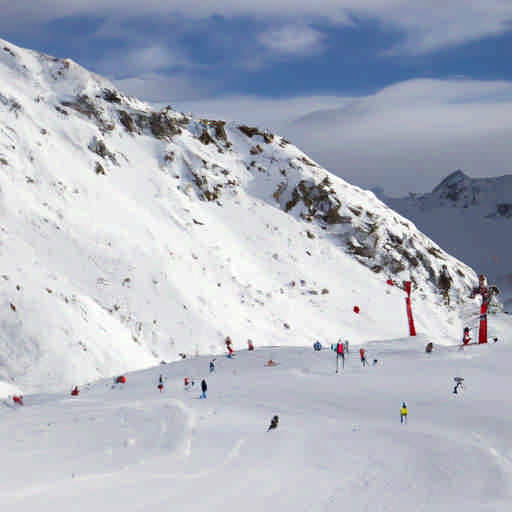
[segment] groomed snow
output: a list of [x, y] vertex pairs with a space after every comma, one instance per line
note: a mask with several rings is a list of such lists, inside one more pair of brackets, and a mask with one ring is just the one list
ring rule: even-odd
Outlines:
[[[499, 343], [465, 348], [435, 346], [433, 353], [425, 354], [425, 337], [368, 342], [365, 346], [371, 366], [362, 369], [357, 350], [352, 350], [342, 373], [335, 375], [335, 354], [327, 349], [315, 353], [310, 347], [256, 348], [255, 352], [239, 351], [232, 360], [217, 356], [215, 373], [208, 374], [208, 357], [199, 357], [128, 374], [124, 386], [104, 380], [82, 387], [78, 398], [65, 393], [25, 396], [23, 408], [5, 400], [0, 410], [0, 444], [4, 469], [0, 483], [0, 505], [4, 511], [31, 512], [179, 510], [189, 512], [209, 510], [243, 511], [366, 511], [399, 512], [422, 511], [509, 511], [512, 500], [512, 429], [510, 385], [510, 316], [493, 316], [493, 327], [500, 337]], [[409, 404], [409, 424], [400, 425], [399, 412], [403, 399]], [[452, 394], [454, 376], [465, 377], [465, 389], [458, 395]], [[199, 400], [199, 381], [206, 376], [209, 388], [207, 400]], [[281, 417], [277, 431], [265, 432], [274, 413]], [[187, 392], [182, 385], [186, 376], [194, 377], [195, 385]], [[163, 394], [156, 389], [159, 374], [166, 378]], [[264, 365], [270, 358], [279, 364], [273, 368]]]

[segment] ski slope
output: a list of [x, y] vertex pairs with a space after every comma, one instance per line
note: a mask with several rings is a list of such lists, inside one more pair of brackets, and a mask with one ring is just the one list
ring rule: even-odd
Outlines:
[[[493, 316], [493, 329], [500, 342], [461, 350], [453, 346], [437, 346], [431, 354], [425, 354], [423, 337], [367, 342], [369, 367], [361, 368], [357, 350], [351, 351], [342, 374], [335, 375], [335, 354], [326, 348], [318, 353], [307, 347], [256, 348], [255, 352], [239, 351], [233, 359], [217, 356], [215, 373], [208, 374], [208, 358], [203, 356], [128, 374], [126, 385], [115, 385], [108, 379], [84, 386], [77, 398], [64, 393], [25, 396], [25, 406], [19, 407], [6, 400], [1, 404], [0, 441], [4, 470], [0, 485], [1, 510], [21, 512], [180, 510], [186, 512], [210, 510], [249, 511], [275, 510], [288, 511], [509, 511], [512, 500], [512, 429], [509, 362], [512, 352], [509, 315]], [[458, 395], [452, 394], [453, 376], [464, 376], [466, 388]], [[409, 406], [409, 423], [401, 426], [398, 413], [403, 399]], [[199, 382], [205, 376], [209, 384], [207, 400], [199, 399]], [[265, 432], [273, 414], [281, 416], [277, 431]], [[188, 392], [183, 385], [185, 376], [194, 377], [195, 385]], [[156, 389], [160, 373], [166, 380], [163, 394]], [[270, 358], [280, 364], [272, 368], [264, 365]]]

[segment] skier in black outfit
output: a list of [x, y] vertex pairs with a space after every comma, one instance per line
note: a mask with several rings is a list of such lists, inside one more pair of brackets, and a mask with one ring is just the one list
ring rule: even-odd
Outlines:
[[205, 379], [203, 379], [201, 383], [201, 387], [202, 393], [201, 398], [207, 399], [206, 391], [207, 393], [207, 384]]
[[276, 429], [278, 425], [279, 421], [279, 419], [278, 415], [274, 415], [271, 420], [271, 422], [267, 430], [267, 432], [273, 429]]

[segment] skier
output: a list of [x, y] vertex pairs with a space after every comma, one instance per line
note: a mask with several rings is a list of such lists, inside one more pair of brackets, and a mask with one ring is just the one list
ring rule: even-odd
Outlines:
[[365, 349], [364, 348], [360, 348], [359, 352], [360, 354], [360, 358], [362, 366], [363, 367], [365, 367], [367, 362], [365, 353]]
[[215, 371], [215, 363], [216, 359], [211, 359], [209, 363], [209, 372], [212, 373]]
[[232, 341], [230, 337], [228, 335], [225, 340], [225, 344], [228, 351], [228, 355], [226, 356], [231, 359], [234, 353], [234, 352], [232, 348]]
[[164, 382], [162, 374], [160, 374], [158, 384], [158, 388], [160, 392], [162, 392], [164, 388]]
[[271, 422], [267, 430], [267, 432], [269, 431], [277, 428], [279, 422], [279, 418], [278, 415], [274, 415], [271, 420]]
[[79, 394], [79, 390], [77, 386], [75, 386], [72, 390], [70, 394], [72, 395], [70, 396], [78, 396]]
[[341, 340], [337, 343], [336, 350], [336, 373], [339, 373], [339, 361], [341, 358], [343, 367], [344, 369], [344, 362], [345, 358], [344, 349], [344, 345], [342, 341]]
[[248, 351], [254, 351], [254, 345], [251, 339], [248, 339]]
[[185, 377], [184, 380], [184, 386], [187, 391], [191, 388], [191, 381], [189, 377]]
[[207, 393], [206, 395], [207, 389], [207, 384], [205, 379], [203, 379], [201, 383], [201, 389], [202, 393], [200, 398], [206, 399], [207, 397]]
[[463, 345], [468, 345], [471, 340], [470, 331], [469, 327], [465, 327], [464, 329], [463, 336], [463, 341], [462, 339]]
[[459, 388], [461, 391], [464, 387], [463, 384], [463, 380], [465, 380], [461, 377], [455, 377], [454, 380], [456, 383], [455, 388], [454, 386], [453, 392], [454, 394], [458, 394]]
[[406, 423], [407, 423], [408, 409], [406, 403], [407, 402], [403, 402], [401, 407], [400, 414], [400, 418], [401, 424]]
[[318, 341], [316, 341], [313, 345], [314, 350], [317, 351], [321, 351], [322, 347], [321, 343]]

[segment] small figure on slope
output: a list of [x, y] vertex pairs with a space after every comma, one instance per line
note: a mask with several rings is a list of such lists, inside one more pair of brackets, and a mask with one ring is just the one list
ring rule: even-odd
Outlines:
[[160, 374], [158, 384], [158, 388], [160, 392], [163, 392], [164, 386], [164, 380], [162, 374]]
[[468, 345], [471, 340], [470, 331], [469, 327], [465, 327], [464, 330], [463, 335], [463, 339], [462, 341], [463, 345]]
[[322, 347], [321, 343], [318, 341], [316, 341], [313, 345], [314, 350], [317, 351], [321, 351]]
[[254, 351], [254, 345], [252, 340], [250, 339], [248, 339], [248, 351]]
[[14, 395], [13, 397], [13, 401], [17, 404], [22, 406], [23, 404], [23, 396], [21, 395]]
[[70, 396], [78, 396], [79, 394], [79, 390], [77, 386], [75, 386], [72, 390], [70, 394], [72, 395]]
[[200, 398], [205, 399], [207, 398], [207, 384], [205, 379], [203, 379], [201, 383], [201, 389], [202, 393], [200, 397]]
[[342, 341], [341, 340], [337, 343], [336, 348], [336, 373], [339, 373], [339, 363], [340, 359], [342, 360], [342, 364], [344, 369], [344, 362], [345, 358], [344, 349], [344, 345]]
[[225, 344], [228, 351], [228, 355], [226, 356], [231, 359], [234, 353], [232, 346], [232, 341], [230, 337], [228, 335], [225, 340]]
[[454, 394], [458, 394], [458, 391], [463, 389], [464, 388], [463, 383], [464, 379], [461, 377], [455, 377], [454, 380], [456, 383], [455, 388], [454, 386], [453, 392]]
[[278, 415], [274, 415], [271, 420], [270, 424], [267, 430], [267, 432], [271, 430], [273, 430], [277, 428], [279, 422], [279, 418]]
[[362, 366], [362, 367], [366, 367], [367, 362], [365, 353], [365, 349], [364, 348], [360, 348], [359, 353], [360, 351], [360, 358]]
[[215, 371], [215, 363], [216, 359], [211, 359], [209, 363], [209, 372], [212, 373]]
[[400, 418], [401, 424], [407, 423], [408, 412], [408, 408], [407, 407], [406, 402], [403, 402], [400, 411]]
[[190, 388], [194, 385], [194, 381], [189, 377], [185, 377], [184, 380], [184, 387], [186, 391], [190, 390]]

